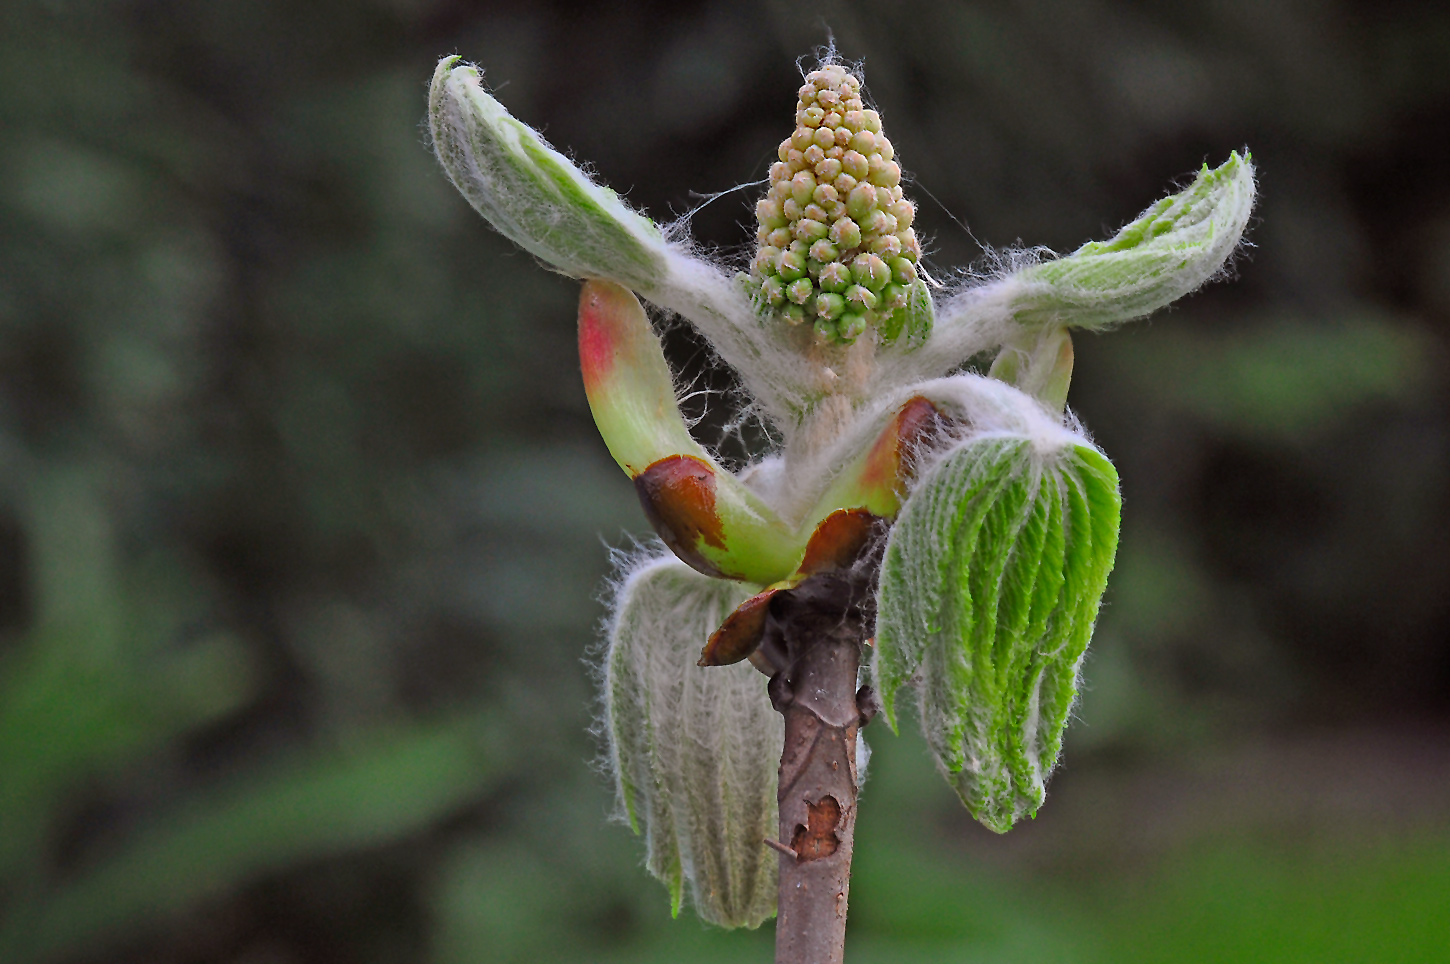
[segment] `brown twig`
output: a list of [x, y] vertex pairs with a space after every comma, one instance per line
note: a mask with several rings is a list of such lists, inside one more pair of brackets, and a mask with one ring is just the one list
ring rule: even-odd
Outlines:
[[776, 964], [842, 964], [858, 789], [856, 758], [857, 736], [863, 713], [858, 706], [857, 681], [862, 647], [870, 621], [869, 591], [858, 574], [832, 573], [814, 577], [772, 605], [769, 647], [783, 657], [781, 669], [771, 678], [770, 691], [775, 707], [785, 717], [785, 744], [780, 767], [778, 795], [781, 837], [789, 846], [768, 840], [781, 853], [776, 945]]

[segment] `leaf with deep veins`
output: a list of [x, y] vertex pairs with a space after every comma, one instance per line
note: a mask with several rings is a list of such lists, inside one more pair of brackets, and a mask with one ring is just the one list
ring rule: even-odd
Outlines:
[[1078, 675], [1116, 550], [1120, 505], [1116, 474], [1106, 457], [1084, 442], [1043, 451], [1032, 439], [998, 435], [964, 442], [940, 460], [918, 486], [889, 537], [880, 579], [875, 675], [886, 718], [894, 726], [896, 696], [901, 686], [918, 679], [922, 724], [938, 764], [973, 814], [988, 827], [1001, 833], [1041, 804], [1077, 688]]

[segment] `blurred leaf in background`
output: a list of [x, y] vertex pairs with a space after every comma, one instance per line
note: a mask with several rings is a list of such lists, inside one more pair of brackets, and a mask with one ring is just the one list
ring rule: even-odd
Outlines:
[[[1123, 477], [1125, 532], [1065, 761], [1037, 821], [989, 840], [938, 783], [919, 739], [875, 734], [853, 886], [853, 961], [1439, 961], [1450, 933], [1450, 565], [1450, 72], [1450, 13], [1435, 3], [1054, 3], [866, 4], [499, 4], [422, 0], [319, 3], [23, 0], [0, 7], [0, 956], [18, 962], [767, 961], [771, 935], [716, 932], [670, 916], [592, 768], [590, 651], [609, 546], [639, 535], [644, 520], [590, 426], [573, 350], [575, 288], [501, 242], [453, 193], [423, 142], [425, 83], [441, 53], [477, 60], [503, 103], [659, 219], [694, 209], [698, 196], [763, 176], [799, 85], [794, 59], [833, 36], [864, 75], [925, 200], [917, 220], [941, 264], [963, 264], [1018, 241], [1066, 250], [1107, 233], [1200, 164], [1246, 144], [1260, 166], [1263, 203], [1235, 284], [1215, 286], [1149, 325], [1079, 342], [1074, 401]], [[730, 435], [732, 381], [679, 326], [667, 346], [693, 390], [701, 432], [738, 461], [759, 450], [759, 434]], [[694, 210], [693, 235], [728, 252], [744, 249], [751, 191]]]

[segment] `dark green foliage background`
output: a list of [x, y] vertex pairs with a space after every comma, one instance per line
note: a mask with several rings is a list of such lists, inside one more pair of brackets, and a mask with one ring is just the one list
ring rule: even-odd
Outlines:
[[[1450, 407], [1446, 392], [1450, 257], [1450, 9], [1431, 2], [868, 4], [473, 4], [435, 0], [307, 3], [22, 0], [0, 6], [0, 960], [15, 962], [766, 961], [770, 938], [672, 922], [592, 763], [590, 651], [608, 552], [643, 527], [630, 488], [593, 434], [572, 349], [576, 284], [545, 272], [489, 231], [449, 186], [426, 150], [424, 87], [439, 54], [477, 60], [505, 104], [659, 220], [687, 211], [698, 197], [761, 176], [790, 119], [797, 58], [834, 31], [844, 56], [858, 59], [915, 188], [940, 275], [1018, 240], [1063, 250], [1106, 235], [1195, 169], [1247, 144], [1261, 170], [1262, 202], [1236, 277], [1146, 324], [1079, 341], [1073, 402], [1123, 476], [1125, 531], [1063, 766], [1039, 819], [999, 839], [974, 825], [930, 767], [918, 737], [868, 730], [877, 755], [863, 802], [852, 908], [852, 961], [1432, 961], [1450, 941]], [[692, 219], [702, 242], [740, 252], [752, 191], [719, 198]], [[669, 351], [700, 388], [730, 388], [689, 332], [675, 331]]]

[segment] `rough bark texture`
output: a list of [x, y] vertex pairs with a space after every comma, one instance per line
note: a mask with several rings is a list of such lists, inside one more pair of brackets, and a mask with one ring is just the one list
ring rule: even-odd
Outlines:
[[775, 705], [785, 718], [785, 742], [779, 774], [780, 878], [776, 941], [776, 964], [842, 964], [857, 804], [856, 742], [861, 719], [856, 686], [862, 646], [871, 617], [862, 607], [870, 598], [859, 582], [841, 574], [813, 578], [773, 607], [768, 647], [780, 669], [771, 679], [770, 692]]

